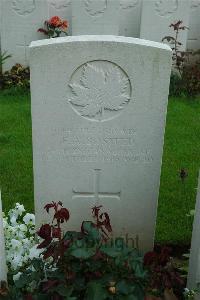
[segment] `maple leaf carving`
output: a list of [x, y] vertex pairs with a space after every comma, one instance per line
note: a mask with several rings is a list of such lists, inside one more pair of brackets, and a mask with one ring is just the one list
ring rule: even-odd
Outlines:
[[105, 9], [106, 11], [107, 5], [107, 0], [84, 0], [85, 8], [88, 13], [93, 16], [94, 16], [104, 13]]
[[129, 1], [125, 0], [121, 0], [120, 3], [120, 7], [123, 9], [130, 9], [138, 5], [139, 4], [139, 0], [127, 0]]
[[178, 0], [168, 0], [170, 1], [162, 0], [157, 0], [155, 3], [156, 10], [159, 14], [159, 15], [163, 16], [167, 16], [173, 13], [177, 10], [178, 6]]
[[21, 15], [25, 15], [31, 13], [35, 8], [35, 0], [13, 0], [12, 2], [13, 8], [17, 13]]
[[52, 0], [51, 3], [51, 5], [55, 7], [56, 9], [60, 9], [68, 7], [71, 3], [71, 0], [66, 0], [68, 1], [64, 0]]
[[192, 0], [191, 3], [191, 8], [194, 9], [198, 7], [199, 5], [200, 7], [200, 0]]
[[98, 114], [102, 120], [105, 111], [116, 111], [121, 110], [126, 103], [129, 102], [130, 98], [128, 91], [130, 84], [128, 77], [120, 71], [116, 65], [108, 64], [110, 65], [104, 68], [91, 63], [87, 63], [83, 68], [80, 80], [81, 81], [77, 83], [73, 83], [69, 85], [71, 89], [72, 95], [69, 100], [71, 104], [78, 107], [80, 112], [82, 116], [90, 117], [94, 117]]

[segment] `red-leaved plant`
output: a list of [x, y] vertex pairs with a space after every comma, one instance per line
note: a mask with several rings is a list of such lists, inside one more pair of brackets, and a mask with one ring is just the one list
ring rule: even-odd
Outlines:
[[148, 287], [150, 294], [153, 290], [153, 294], [160, 297], [163, 297], [166, 291], [172, 291], [172, 293], [176, 293], [178, 296], [182, 294], [185, 283], [183, 279], [181, 278], [180, 274], [174, 265], [173, 261], [170, 255], [171, 249], [167, 247], [163, 247], [158, 251], [154, 251], [146, 253], [144, 257], [144, 266], [148, 269], [150, 276]]
[[169, 27], [173, 29], [175, 33], [175, 36], [165, 36], [162, 40], [162, 41], [166, 41], [169, 43], [170, 43], [173, 54], [172, 58], [174, 63], [175, 68], [176, 67], [180, 74], [180, 76], [182, 76], [183, 68], [186, 58], [187, 56], [188, 58], [188, 52], [179, 49], [183, 45], [179, 40], [179, 36], [180, 32], [185, 30], [189, 29], [189, 28], [183, 25], [183, 21], [180, 20], [174, 23], [171, 23]]
[[[48, 214], [50, 209], [54, 209], [54, 213], [53, 217], [52, 224], [46, 224], [42, 225], [38, 232], [37, 231], [38, 236], [42, 238], [44, 241], [37, 247], [40, 248], [46, 248], [46, 250], [43, 254], [45, 259], [51, 256], [54, 260], [64, 255], [64, 252], [67, 245], [64, 241], [62, 237], [62, 235], [61, 224], [68, 221], [70, 216], [69, 211], [65, 208], [62, 207], [62, 202], [59, 201], [58, 203], [54, 202], [47, 204], [44, 208], [47, 212]], [[57, 242], [54, 242], [55, 237], [57, 240]]]
[[111, 239], [112, 229], [108, 212], [102, 212], [102, 206], [96, 206], [92, 208], [93, 221], [82, 221], [80, 231], [63, 231], [62, 224], [68, 222], [70, 218], [70, 214], [68, 210], [64, 208], [62, 202], [53, 202], [45, 206], [46, 213], [53, 212], [52, 222], [42, 225], [38, 232], [39, 237], [43, 240], [37, 247], [44, 250], [42, 259], [35, 259], [31, 261], [31, 265], [27, 269], [23, 270], [19, 279], [12, 288], [9, 289], [9, 299], [16, 300], [22, 299], [29, 300], [41, 299], [56, 300], [62, 300], [66, 299], [75, 300], [95, 300], [99, 299], [104, 300], [133, 299], [144, 300], [145, 294], [157, 289], [159, 295], [162, 296], [167, 287], [172, 289], [181, 283], [178, 275], [170, 263], [168, 250], [164, 250], [159, 254], [155, 252], [147, 253], [143, 261], [143, 257], [139, 254], [138, 250], [130, 248], [124, 243], [118, 243], [119, 239]]
[[[181, 32], [189, 29], [187, 26], [183, 25], [183, 21], [180, 20], [176, 22], [172, 23], [168, 26], [174, 30], [174, 36], [166, 36], [161, 40], [164, 42], [168, 42], [170, 45], [173, 53], [172, 57], [174, 69], [172, 73], [170, 84], [170, 96], [178, 96], [185, 95], [190, 96], [195, 96], [200, 94], [200, 50], [195, 51], [189, 50], [191, 51], [186, 51], [182, 49], [183, 44], [181, 42], [179, 38]], [[175, 69], [178, 72], [174, 72]]]
[[[68, 221], [70, 216], [69, 211], [65, 208], [61, 207], [64, 205], [59, 201], [58, 203], [54, 202], [47, 204], [44, 208], [48, 214], [50, 209], [53, 209], [54, 211], [53, 219], [51, 224], [43, 224], [37, 233], [39, 237], [43, 239], [42, 243], [38, 247], [39, 249], [46, 248], [43, 254], [45, 259], [51, 257], [55, 260], [63, 257], [65, 250], [69, 247], [73, 240], [67, 240], [63, 238], [64, 236], [61, 229], [61, 224]], [[97, 229], [100, 234], [101, 234], [100, 239], [102, 242], [107, 240], [109, 237], [108, 233], [112, 233], [112, 228], [110, 222], [109, 214], [105, 212], [103, 213], [100, 212], [102, 206], [96, 206], [92, 208], [92, 211], [95, 222], [89, 222], [84, 221], [81, 226], [81, 232], [77, 237], [78, 239], [88, 234], [86, 224], [89, 223], [90, 226]], [[57, 240], [55, 243], [55, 237]]]
[[144, 300], [145, 291], [145, 287], [147, 280], [147, 272], [143, 267], [143, 258], [139, 254], [137, 250], [128, 248], [125, 244], [119, 246], [115, 241], [110, 242], [112, 229], [108, 212], [102, 212], [102, 206], [96, 206], [92, 208], [93, 221], [82, 221], [80, 231], [63, 231], [62, 224], [68, 222], [70, 217], [69, 211], [63, 207], [62, 202], [53, 202], [44, 206], [47, 213], [53, 212], [52, 223], [43, 224], [37, 233], [42, 240], [37, 248], [44, 249], [43, 253], [42, 264], [40, 259], [34, 259], [32, 262], [32, 269], [23, 270], [19, 280], [15, 282], [15, 287], [10, 292], [10, 299], [14, 300], [19, 299], [32, 300], [37, 299], [60, 300], [69, 299], [73, 300], [94, 299], [121, 299], [124, 297], [136, 297], [140, 300]]

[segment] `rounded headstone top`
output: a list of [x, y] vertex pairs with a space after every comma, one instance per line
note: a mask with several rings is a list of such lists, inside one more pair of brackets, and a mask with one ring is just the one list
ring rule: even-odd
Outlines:
[[46, 46], [51, 45], [57, 45], [61, 44], [78, 42], [82, 43], [87, 42], [94, 43], [98, 42], [117, 43], [125, 43], [135, 45], [145, 46], [150, 48], [157, 48], [162, 50], [166, 50], [170, 52], [172, 51], [169, 45], [162, 43], [147, 40], [143, 39], [128, 37], [121, 36], [107, 35], [82, 35], [78, 36], [74, 36], [62, 37], [54, 39], [49, 39], [33, 41], [30, 45], [31, 48]]

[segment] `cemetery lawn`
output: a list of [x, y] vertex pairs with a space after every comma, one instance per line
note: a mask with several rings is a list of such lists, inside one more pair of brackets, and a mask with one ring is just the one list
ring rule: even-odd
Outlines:
[[32, 210], [33, 208], [33, 193], [32, 148], [31, 126], [30, 105], [30, 98], [29, 94], [15, 91], [6, 91], [4, 92], [0, 91], [0, 187], [2, 191], [3, 205], [4, 210], [7, 210], [12, 207], [15, 202], [24, 203], [27, 209]]
[[[198, 170], [200, 167], [200, 100], [176, 99], [171, 98], [169, 102], [167, 120], [162, 172], [156, 232], [156, 241], [162, 243], [185, 244], [189, 244], [191, 237], [192, 221], [185, 216], [189, 211], [194, 208], [197, 184]], [[28, 92], [12, 91], [0, 91], [0, 186], [2, 190], [2, 195], [4, 210], [8, 211], [16, 201], [24, 204], [26, 209], [33, 211], [33, 185], [31, 123], [30, 104], [30, 96]], [[182, 167], [188, 170], [188, 176], [183, 184], [179, 177], [179, 171]]]

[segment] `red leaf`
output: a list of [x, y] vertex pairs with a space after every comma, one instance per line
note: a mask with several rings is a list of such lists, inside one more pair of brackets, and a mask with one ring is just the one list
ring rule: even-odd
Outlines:
[[44, 28], [40, 28], [36, 31], [46, 34], [44, 35], [48, 35], [48, 34], [47, 30], [43, 29]]
[[33, 296], [31, 294], [27, 294], [26, 296], [25, 294], [25, 300], [33, 300]]
[[106, 213], [102, 213], [100, 216], [101, 221], [102, 220], [104, 216], [104, 219], [101, 223], [106, 229], [108, 232], [112, 232], [112, 228], [110, 222], [110, 218], [108, 214], [109, 213], [104, 212]]
[[56, 203], [54, 202], [47, 204], [44, 206], [44, 210], [45, 208], [48, 214], [49, 213], [49, 209], [52, 208], [56, 209], [54, 208], [56, 208]]
[[158, 258], [158, 256], [156, 252], [152, 251], [153, 252], [147, 252], [144, 257], [144, 264], [145, 266], [149, 266], [156, 262]]
[[46, 259], [50, 257], [54, 257], [55, 255], [55, 246], [51, 245], [51, 247], [50, 245], [44, 254], [43, 252], [43, 258]]
[[48, 281], [44, 283], [43, 287], [43, 291], [45, 292], [52, 288], [57, 286], [59, 283], [59, 281], [57, 280], [48, 280]]
[[4, 281], [0, 281], [0, 299], [2, 295], [2, 297], [7, 296], [8, 292], [8, 290], [7, 283]]
[[170, 255], [171, 249], [167, 247], [164, 247], [164, 249], [163, 247], [159, 256], [159, 263], [162, 265], [166, 265], [170, 260]]
[[173, 27], [175, 31], [176, 30], [179, 30], [180, 29], [180, 25], [184, 22], [180, 20], [178, 22], [170, 24], [169, 28], [170, 27]]
[[40, 237], [46, 240], [47, 239], [48, 241], [51, 237], [51, 226], [48, 224], [44, 224], [44, 226], [43, 224], [37, 233], [39, 236]]
[[70, 248], [69, 247], [72, 241], [70, 240], [64, 240], [63, 245], [64, 249]]
[[98, 218], [99, 214], [100, 209], [101, 211], [102, 205], [99, 206], [95, 206], [92, 208], [92, 212], [94, 217]]
[[61, 236], [61, 228], [52, 228], [52, 237], [55, 238], [59, 238], [60, 240]]
[[45, 240], [40, 244], [37, 246], [38, 249], [42, 249], [47, 247], [47, 245], [48, 247], [51, 242], [51, 239], [47, 240]]
[[70, 216], [69, 212], [66, 208], [62, 208], [56, 212], [54, 216], [54, 220], [55, 219], [59, 222], [63, 223], [65, 221], [67, 222], [68, 221]]

